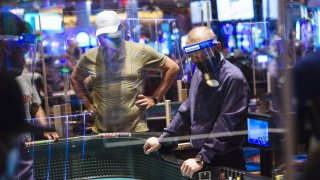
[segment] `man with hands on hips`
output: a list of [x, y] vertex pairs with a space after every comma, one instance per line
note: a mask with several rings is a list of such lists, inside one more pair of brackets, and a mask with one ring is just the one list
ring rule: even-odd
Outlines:
[[[145, 115], [146, 109], [153, 107], [166, 93], [174, 81], [179, 71], [179, 66], [167, 56], [161, 54], [150, 46], [125, 40], [123, 28], [120, 17], [115, 11], [103, 11], [97, 14], [96, 19], [97, 30], [96, 35], [99, 42], [99, 46], [93, 48], [84, 53], [71, 75], [71, 80], [74, 90], [82, 100], [88, 112], [95, 115], [94, 128], [92, 129], [94, 133], [114, 132], [144, 132], [149, 130], [145, 120]], [[161, 70], [163, 74], [161, 82], [157, 89], [153, 92], [153, 96], [146, 96], [143, 94], [144, 74], [146, 68], [155, 68]], [[91, 77], [93, 85], [92, 100], [85, 86], [84, 81], [87, 77]]]
[[[239, 69], [224, 58], [220, 52], [221, 48], [221, 44], [217, 41], [216, 36], [212, 30], [204, 26], [194, 27], [188, 34], [187, 39], [187, 45], [184, 49], [187, 56], [191, 58], [192, 63], [197, 67], [192, 77], [189, 95], [188, 99], [181, 105], [177, 113], [168, 127], [164, 129], [164, 133], [159, 138], [153, 137], [149, 138], [144, 145], [144, 152], [147, 154], [158, 150], [162, 147], [166, 137], [175, 137], [180, 136], [191, 129], [190, 143], [193, 149], [186, 151], [186, 157], [181, 167], [181, 172], [183, 176], [192, 177], [194, 173], [202, 169], [204, 165], [217, 166], [224, 166], [241, 170], [245, 170], [245, 161], [242, 148], [242, 144], [244, 140], [244, 136], [235, 136], [231, 133], [235, 131], [240, 131], [245, 129], [245, 116], [247, 112], [249, 93], [249, 88], [244, 76]], [[218, 137], [216, 133], [221, 133], [228, 134], [228, 136]]]

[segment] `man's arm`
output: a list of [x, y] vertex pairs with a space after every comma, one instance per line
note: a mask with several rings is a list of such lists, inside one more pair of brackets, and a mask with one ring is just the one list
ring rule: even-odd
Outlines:
[[145, 154], [149, 154], [150, 153], [158, 150], [162, 145], [160, 144], [165, 144], [169, 143], [165, 140], [165, 138], [170, 136], [172, 137], [180, 135], [184, 133], [190, 126], [190, 121], [191, 123], [190, 116], [190, 102], [188, 98], [179, 108], [177, 113], [173, 119], [168, 127], [164, 129], [164, 133], [158, 138], [152, 137], [148, 139], [144, 145], [144, 150]]
[[167, 57], [166, 61], [162, 67], [161, 65], [161, 68], [163, 72], [163, 76], [160, 84], [157, 88], [153, 94], [153, 97], [148, 97], [141, 94], [142, 95], [138, 95], [136, 103], [137, 106], [141, 108], [145, 108], [147, 109], [156, 105], [156, 103], [153, 98], [155, 98], [157, 102], [160, 101], [165, 94], [168, 90], [174, 81], [176, 76], [179, 72], [179, 66], [171, 59]]
[[88, 92], [86, 87], [84, 81], [89, 75], [88, 73], [84, 71], [79, 69], [76, 67], [73, 71], [70, 78], [74, 90], [79, 97], [82, 101], [83, 102], [85, 107], [88, 111], [89, 112], [94, 114], [97, 112], [96, 108], [93, 103]]
[[153, 94], [153, 95], [157, 100], [157, 101], [161, 100], [172, 84], [174, 82], [175, 78], [179, 72], [179, 67], [172, 59], [168, 58], [167, 59], [165, 63], [161, 68], [163, 71], [163, 76], [160, 84], [157, 88]]
[[219, 137], [215, 137], [215, 133], [230, 133], [236, 131], [243, 130], [245, 125], [245, 116], [247, 112], [249, 93], [249, 89], [248, 85], [245, 80], [238, 79], [234, 79], [229, 82], [224, 93], [225, 98], [223, 103], [221, 106], [221, 112], [218, 117], [212, 128], [211, 132], [208, 138], [207, 138], [203, 147], [199, 153], [203, 158], [204, 162], [209, 163], [212, 158], [217, 154], [224, 154], [229, 152], [234, 149], [239, 148], [242, 144], [243, 137], [239, 136]]
[[[33, 104], [32, 106], [32, 110], [34, 113], [36, 119], [38, 120], [39, 124], [43, 125], [44, 126], [49, 126], [48, 121], [46, 119], [46, 115], [42, 107], [36, 104]], [[44, 135], [44, 137], [50, 140], [53, 139], [53, 140], [57, 140], [59, 137], [57, 133], [55, 132], [45, 132]]]
[[[49, 122], [47, 121], [45, 112], [41, 106], [41, 100], [37, 91], [34, 85], [32, 85], [32, 101], [31, 99], [32, 104], [31, 106], [30, 113], [36, 118], [38, 123], [44, 126], [49, 126]], [[57, 133], [55, 132], [44, 132], [44, 134], [43, 134], [45, 138], [50, 140], [52, 139], [56, 141], [59, 137]]]

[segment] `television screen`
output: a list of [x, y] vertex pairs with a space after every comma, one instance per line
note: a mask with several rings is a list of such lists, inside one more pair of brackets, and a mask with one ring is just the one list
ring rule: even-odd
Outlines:
[[[23, 19], [24, 17], [24, 20], [28, 22], [32, 27], [34, 30], [38, 30], [40, 29], [36, 29], [36, 22], [39, 21], [39, 14], [37, 13], [25, 13]], [[37, 28], [39, 28], [38, 25]]]
[[[40, 14], [41, 30], [50, 31], [54, 31], [63, 32], [63, 25], [62, 27], [63, 21], [63, 17], [61, 15], [52, 13], [48, 14], [42, 13], [44, 14]], [[39, 21], [36, 21], [36, 29], [40, 29]], [[49, 22], [51, 23], [48, 23]]]
[[[203, 23], [201, 22], [206, 23], [208, 21], [207, 4], [209, 7], [209, 16], [210, 22], [212, 19], [212, 14], [211, 1], [195, 1], [194, 1], [190, 3], [191, 14], [191, 18], [192, 24]], [[206, 3], [208, 2], [208, 4]]]
[[257, 55], [256, 60], [257, 58], [257, 62], [262, 63], [267, 63], [269, 59], [268, 55]]
[[217, 0], [218, 20], [221, 21], [241, 20], [245, 20], [254, 18], [253, 0]]
[[260, 146], [269, 147], [269, 132], [268, 127], [269, 129], [269, 124], [268, 119], [263, 118], [256, 116], [258, 117], [253, 116], [249, 116], [248, 118], [247, 116], [247, 121], [248, 139], [248, 143]]
[[262, 8], [263, 6], [263, 15], [264, 19], [269, 18], [273, 19], [277, 19], [278, 17], [278, 1], [270, 0], [263, 0], [262, 3], [263, 3]]
[[[34, 30], [40, 31], [38, 30], [54, 32], [60, 33], [63, 32], [63, 19], [62, 15], [54, 13], [45, 13], [41, 14], [37, 13], [25, 13], [24, 16], [24, 20], [25, 20], [30, 23]], [[39, 22], [39, 18], [40, 16], [40, 20]], [[41, 25], [40, 23], [41, 20]]]

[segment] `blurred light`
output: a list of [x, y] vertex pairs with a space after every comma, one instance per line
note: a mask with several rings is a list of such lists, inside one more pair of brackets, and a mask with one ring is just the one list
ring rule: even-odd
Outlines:
[[92, 36], [90, 36], [90, 45], [94, 47], [98, 45], [98, 43], [96, 37]]
[[49, 43], [47, 40], [43, 40], [42, 44], [44, 45], [42, 46], [46, 46], [50, 44]]
[[243, 29], [244, 28], [242, 23], [238, 23], [237, 26], [237, 31], [242, 31]]
[[63, 65], [67, 63], [67, 59], [61, 59], [60, 61], [60, 65], [61, 64]]
[[268, 62], [268, 56], [266, 55], [258, 55], [257, 57], [257, 61], [260, 63], [264, 63]]
[[139, 41], [139, 43], [146, 44], [144, 39], [140, 38]]
[[243, 45], [241, 46], [248, 47], [250, 43], [249, 42], [248, 40], [244, 40], [241, 44]]
[[299, 40], [300, 40], [300, 32], [301, 34], [300, 29], [300, 22], [298, 19], [296, 22], [296, 28], [295, 26], [296, 30], [296, 39]]
[[[222, 26], [223, 30], [225, 35], [231, 35], [233, 32], [233, 25], [228, 23], [228, 24]], [[239, 23], [239, 27], [240, 29], [240, 25]]]
[[59, 70], [63, 73], [69, 73], [70, 71], [70, 70], [66, 68], [63, 68]]
[[179, 33], [179, 29], [178, 28], [174, 28], [173, 31], [173, 33]]
[[187, 35], [185, 35], [181, 37], [181, 47], [185, 47], [186, 45]]
[[60, 45], [60, 43], [56, 41], [53, 41], [51, 44], [52, 47], [59, 47]]
[[14, 9], [10, 9], [9, 11], [18, 16], [21, 18], [23, 15], [25, 11], [24, 9], [20, 8], [16, 8]]
[[58, 59], [54, 61], [55, 66], [56, 65], [59, 65], [60, 63], [60, 59], [59, 61]]
[[76, 40], [80, 48], [81, 47], [86, 47], [90, 46], [90, 38], [88, 34], [84, 32], [79, 32], [76, 37]]

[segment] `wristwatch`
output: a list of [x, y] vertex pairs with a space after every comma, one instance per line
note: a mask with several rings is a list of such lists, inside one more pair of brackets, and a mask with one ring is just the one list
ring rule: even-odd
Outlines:
[[202, 164], [203, 163], [203, 159], [202, 155], [198, 154], [195, 158], [195, 160], [197, 163], [201, 163]]

